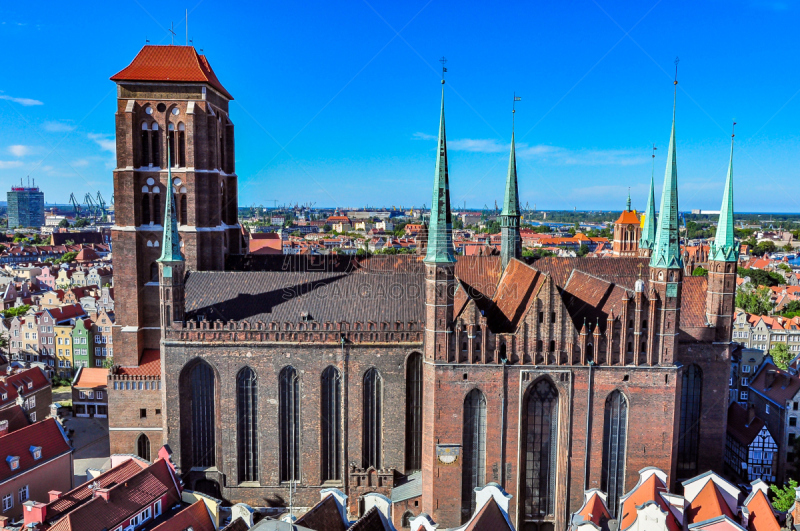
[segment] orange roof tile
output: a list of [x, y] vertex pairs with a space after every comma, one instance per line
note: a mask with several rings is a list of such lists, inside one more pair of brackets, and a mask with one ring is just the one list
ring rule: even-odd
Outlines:
[[78, 380], [73, 387], [88, 388], [106, 387], [107, 385], [108, 369], [104, 368], [96, 368], [82, 367], [80, 370], [80, 374]]
[[212, 521], [205, 503], [200, 499], [190, 506], [182, 510], [164, 522], [152, 529], [152, 531], [184, 531], [191, 528], [195, 531], [215, 531], [216, 527]]
[[581, 515], [584, 519], [584, 521], [591, 521], [601, 527], [601, 522], [604, 518], [607, 520], [612, 519], [605, 504], [600, 496], [595, 491], [577, 514]]
[[666, 486], [656, 474], [653, 474], [634, 490], [625, 500], [622, 507], [622, 518], [620, 528], [623, 531], [631, 526], [636, 521], [638, 514], [637, 508], [651, 501], [657, 504], [663, 511], [667, 513], [667, 527], [669, 531], [681, 531], [682, 527], [675, 518], [666, 502], [661, 495], [662, 492], [668, 492]]
[[631, 211], [623, 211], [620, 216], [615, 223], [618, 224], [632, 224], [639, 225], [640, 221], [637, 214], [635, 210]]
[[732, 514], [728, 505], [716, 484], [713, 480], [708, 480], [706, 484], [701, 490], [690, 504], [686, 511], [686, 516], [688, 523], [700, 523], [721, 516], [727, 516], [734, 520], [734, 515]]
[[773, 509], [764, 493], [761, 489], [754, 489], [754, 493], [748, 498], [746, 505], [750, 513], [747, 527], [748, 531], [779, 531], [781, 528], [776, 519]]
[[117, 374], [122, 375], [160, 377], [161, 372], [160, 351], [156, 349], [145, 349], [141, 359], [139, 365], [134, 367], [119, 367]]

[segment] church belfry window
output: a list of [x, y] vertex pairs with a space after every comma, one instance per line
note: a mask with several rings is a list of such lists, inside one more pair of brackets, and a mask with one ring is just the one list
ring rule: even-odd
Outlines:
[[321, 461], [322, 481], [341, 481], [341, 451], [342, 429], [341, 409], [342, 389], [341, 374], [334, 366], [328, 366], [322, 374], [321, 389], [321, 434], [322, 450]]
[[681, 479], [696, 476], [698, 469], [699, 435], [703, 377], [701, 368], [693, 364], [686, 367], [682, 377], [681, 404], [681, 413], [679, 431], [679, 438], [677, 470], [677, 477]]
[[215, 439], [215, 378], [213, 370], [205, 361], [199, 361], [191, 370], [189, 378], [191, 389], [191, 423], [192, 467], [215, 467], [216, 444]]
[[622, 392], [615, 390], [606, 398], [605, 409], [601, 489], [608, 494], [608, 507], [613, 518], [616, 514], [619, 500], [625, 491], [625, 469], [627, 438], [628, 404], [626, 399]]
[[522, 487], [524, 516], [525, 520], [539, 520], [553, 515], [555, 511], [555, 485], [557, 466], [558, 420], [558, 409], [559, 399], [557, 390], [548, 379], [542, 378], [533, 384], [529, 392], [524, 412], [525, 413], [524, 426], [526, 435], [523, 443], [524, 459], [521, 465], [524, 474]]
[[476, 504], [474, 489], [485, 485], [486, 420], [486, 398], [479, 389], [474, 389], [465, 397], [463, 413], [462, 450], [463, 455], [462, 472], [462, 502], [461, 507], [462, 523], [466, 522], [471, 517], [475, 510]]
[[[168, 140], [170, 145], [172, 161], [171, 161], [172, 167], [185, 167], [185, 126], [182, 122], [176, 125], [172, 123], [168, 123]], [[179, 109], [175, 108], [172, 110], [175, 111]]]
[[279, 412], [280, 442], [280, 481], [300, 481], [300, 425], [299, 382], [297, 372], [292, 366], [283, 368], [279, 376]]
[[152, 221], [151, 214], [150, 204], [151, 200], [151, 193], [143, 191], [141, 201], [141, 225], [147, 225]]
[[150, 461], [150, 443], [149, 439], [146, 435], [142, 433], [137, 439], [137, 455], [141, 458], [147, 461]]
[[362, 444], [362, 463], [364, 468], [372, 467], [381, 468], [382, 464], [382, 418], [383, 380], [377, 369], [373, 368], [366, 371], [363, 380], [363, 421]]
[[237, 378], [237, 441], [238, 475], [239, 482], [253, 482], [258, 481], [258, 400], [257, 378], [255, 372], [248, 366], [239, 371]]
[[406, 382], [406, 461], [405, 466], [407, 475], [410, 471], [421, 470], [422, 454], [422, 409], [423, 397], [422, 374], [422, 354], [414, 352], [409, 356], [407, 365]]

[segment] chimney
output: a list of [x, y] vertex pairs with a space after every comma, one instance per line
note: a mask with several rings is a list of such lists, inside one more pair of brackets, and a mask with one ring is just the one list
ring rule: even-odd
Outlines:
[[0, 422], [0, 436], [5, 435], [9, 433], [9, 424], [7, 420], [3, 420], [1, 421]]
[[46, 512], [47, 506], [42, 503], [30, 500], [23, 503], [24, 527], [31, 529], [36, 529], [35, 524], [40, 524], [45, 522]]
[[747, 412], [748, 413], [747, 418], [747, 425], [745, 426], [749, 427], [754, 420], [756, 415], [755, 407], [752, 403], [750, 405]]
[[771, 369], [766, 372], [765, 377], [765, 389], [767, 389], [771, 388], [771, 387], [775, 381], [776, 377], [776, 370], [772, 369]]
[[110, 497], [110, 490], [107, 488], [100, 488], [95, 490], [95, 497], [102, 497], [105, 501], [109, 501]]
[[56, 501], [62, 497], [62, 492], [54, 490], [48, 492], [50, 502]]

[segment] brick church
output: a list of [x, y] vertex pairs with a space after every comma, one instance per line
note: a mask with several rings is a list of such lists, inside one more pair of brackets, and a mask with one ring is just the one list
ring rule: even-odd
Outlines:
[[237, 216], [234, 126], [229, 113], [230, 94], [215, 75], [207, 59], [188, 46], [147, 46], [111, 80], [117, 83], [114, 255], [117, 294], [114, 367], [108, 381], [111, 451], [153, 458], [161, 444], [169, 444], [185, 486], [229, 501], [261, 506], [314, 506], [321, 488], [336, 487], [347, 494], [350, 514], [361, 514], [364, 494], [379, 493], [390, 499], [397, 528], [424, 511], [442, 528], [458, 526], [474, 512], [476, 488], [494, 481], [510, 494], [509, 515], [519, 530], [565, 530], [569, 513], [581, 507], [585, 488], [608, 491], [608, 506], [616, 513], [620, 497], [636, 485], [639, 470], [649, 465], [668, 471], [670, 485], [709, 469], [722, 470], [737, 254], [733, 230], [732, 168], [728, 174], [718, 232], [710, 253], [708, 278], [683, 275], [678, 224], [678, 186], [674, 116], [658, 219], [652, 182], [644, 223], [620, 257], [522, 259], [519, 236], [520, 215], [513, 133], [501, 222], [501, 256], [456, 256], [453, 250], [444, 106], [442, 98], [428, 243], [419, 255], [358, 257], [248, 256]]

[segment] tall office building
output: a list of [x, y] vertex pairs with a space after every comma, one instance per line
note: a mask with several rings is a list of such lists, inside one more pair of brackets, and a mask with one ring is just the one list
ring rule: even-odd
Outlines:
[[45, 224], [44, 207], [44, 194], [36, 187], [14, 186], [7, 194], [8, 216], [8, 228], [26, 227], [40, 227]]

